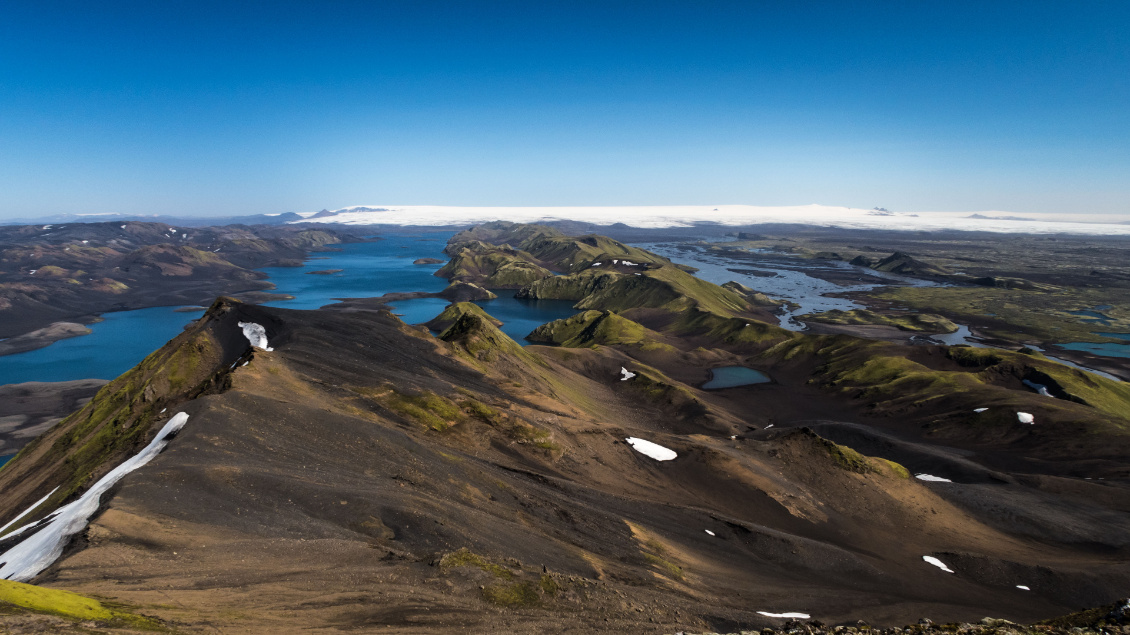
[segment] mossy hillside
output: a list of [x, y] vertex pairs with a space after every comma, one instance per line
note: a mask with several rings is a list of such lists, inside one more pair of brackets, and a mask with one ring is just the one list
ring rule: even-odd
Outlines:
[[474, 283], [462, 282], [457, 281], [452, 283], [437, 295], [454, 302], [475, 301], [496, 299], [498, 295], [479, 285]]
[[855, 309], [850, 311], [835, 310], [798, 316], [800, 320], [842, 325], [878, 325], [894, 327], [904, 331], [935, 333], [951, 333], [957, 330], [958, 326], [946, 318], [933, 314], [913, 313], [886, 315], [863, 309]]
[[13, 607], [31, 613], [52, 615], [87, 622], [98, 622], [114, 627], [122, 627], [141, 630], [166, 631], [159, 620], [139, 615], [117, 608], [112, 609], [98, 601], [69, 591], [48, 588], [6, 580], [0, 580], [0, 607]]
[[476, 245], [507, 245], [528, 253], [547, 266], [563, 273], [576, 273], [588, 268], [594, 262], [614, 259], [625, 259], [638, 264], [646, 263], [667, 264], [667, 259], [642, 249], [626, 245], [609, 237], [598, 235], [568, 236], [556, 229], [536, 224], [523, 224], [499, 221], [483, 224], [457, 234], [449, 240], [445, 253], [454, 257], [464, 248], [476, 249]]
[[434, 275], [455, 281], [472, 282], [491, 288], [520, 288], [542, 278], [553, 275], [550, 271], [541, 266], [535, 258], [526, 252], [504, 247], [498, 247], [483, 252], [463, 247], [450, 261], [437, 271]]
[[442, 432], [451, 426], [459, 424], [464, 417], [462, 409], [452, 400], [438, 395], [430, 391], [423, 391], [417, 394], [404, 394], [391, 389], [381, 401], [384, 406], [402, 417], [414, 420], [433, 430]]
[[788, 432], [782, 440], [787, 444], [792, 444], [806, 452], [810, 451], [815, 452], [817, 456], [827, 457], [829, 463], [839, 469], [858, 474], [900, 480], [906, 480], [912, 478], [909, 470], [899, 463], [886, 459], [865, 455], [848, 446], [839, 444], [820, 436], [809, 428], [805, 427]]
[[692, 336], [707, 339], [734, 348], [761, 351], [786, 341], [799, 340], [805, 336], [757, 320], [737, 317], [726, 317], [696, 308], [681, 312], [666, 329], [680, 336]]
[[726, 317], [751, 309], [750, 304], [739, 294], [702, 280], [671, 265], [665, 265], [642, 272], [638, 275], [595, 270], [541, 280], [519, 290], [517, 297], [536, 299], [555, 299], [578, 300], [574, 308], [610, 311], [623, 311], [640, 308], [660, 308], [671, 313], [679, 313], [694, 307]]
[[[0, 490], [18, 482], [38, 482], [41, 490], [58, 487], [57, 491], [40, 508], [52, 509], [71, 498], [143, 445], [151, 432], [174, 413], [161, 413], [169, 405], [192, 399], [208, 391], [222, 388], [226, 371], [223, 347], [211, 332], [211, 318], [224, 312], [219, 300], [199, 324], [151, 354], [135, 367], [102, 387], [89, 402], [28, 445], [6, 465], [0, 475]], [[29, 491], [13, 508], [23, 507], [42, 496], [42, 490], [38, 496]]]
[[597, 345], [623, 345], [637, 347], [645, 351], [676, 351], [674, 347], [660, 342], [661, 336], [637, 323], [615, 313], [606, 311], [587, 311], [571, 317], [548, 323], [537, 328], [527, 338], [533, 342], [576, 348]]
[[627, 260], [637, 264], [649, 263], [660, 265], [671, 263], [665, 258], [636, 247], [629, 246], [605, 236], [591, 235], [576, 237], [540, 234], [521, 243], [520, 248], [532, 254], [542, 261], [562, 271], [577, 273], [588, 268], [595, 262], [607, 261], [612, 259]]
[[515, 297], [527, 299], [545, 299], [566, 300], [578, 302], [587, 297], [614, 285], [626, 275], [616, 272], [597, 269], [590, 269], [580, 273], [567, 275], [548, 277], [532, 283], [519, 290]]
[[816, 441], [821, 447], [832, 459], [837, 466], [848, 471], [865, 474], [878, 472], [871, 460], [853, 449], [816, 436]]
[[[766, 357], [784, 359], [812, 356], [824, 362], [815, 368], [814, 380], [821, 385], [851, 396], [857, 401], [868, 404], [875, 413], [897, 414], [919, 410], [933, 404], [948, 408], [957, 403], [970, 404], [1015, 403], [1019, 407], [1037, 397], [1025, 388], [1016, 387], [1020, 379], [1030, 376], [1055, 380], [1055, 388], [1076, 399], [1053, 399], [1038, 396], [1040, 409], [1065, 420], [1073, 420], [1092, 430], [1122, 435], [1130, 432], [1126, 413], [1130, 411], [1130, 390], [1124, 385], [1052, 362], [1008, 351], [975, 352], [951, 346], [949, 354], [965, 361], [966, 366], [959, 370], [937, 370], [904, 357], [900, 348], [886, 343], [843, 337], [804, 337], [766, 350]], [[998, 423], [1012, 424], [1014, 420], [1006, 418]]]
[[686, 420], [697, 420], [709, 415], [709, 408], [687, 388], [671, 379], [655, 368], [635, 362], [628, 369], [637, 375], [623, 383], [625, 389], [639, 393], [648, 404], [661, 408], [664, 412]]
[[548, 449], [557, 449], [547, 444], [552, 434], [518, 420], [514, 420], [507, 414], [500, 412], [476, 399], [470, 391], [457, 390], [458, 395], [444, 396], [429, 390], [420, 390], [409, 392], [398, 390], [390, 385], [386, 384], [376, 387], [351, 386], [349, 390], [392, 413], [402, 419], [417, 424], [422, 428], [441, 432], [473, 420], [481, 421], [498, 430], [510, 438]]
[[[972, 322], [979, 325], [978, 330], [997, 337], [1018, 342], [1036, 340], [1046, 342], [1116, 342], [1125, 341], [1102, 336], [1102, 332], [1123, 333], [1130, 332], [1130, 291], [1116, 288], [1093, 289], [1082, 287], [1066, 287], [1052, 291], [1030, 291], [990, 287], [894, 287], [877, 294], [876, 298], [924, 312], [941, 314], [958, 322]], [[1086, 310], [1099, 305], [1114, 305], [1101, 313], [1110, 318], [1107, 325], [1090, 321], [1068, 311]]]
[[444, 252], [450, 256], [454, 256], [464, 247], [476, 243], [486, 245], [505, 245], [520, 246], [538, 237], [544, 236], [551, 237], [565, 237], [561, 231], [544, 225], [515, 223], [508, 221], [495, 221], [482, 224], [460, 232], [449, 240]]
[[159, 413], [165, 404], [191, 399], [207, 390], [211, 385], [222, 355], [220, 346], [208, 332], [202, 329], [184, 335], [151, 354], [137, 366], [101, 388], [91, 401], [58, 424], [57, 429], [64, 430], [45, 451], [39, 447], [40, 438], [28, 446], [10, 462], [5, 471], [20, 469], [23, 459], [60, 463], [49, 480], [60, 487], [42, 507], [52, 508], [69, 499], [145, 442], [152, 427], [165, 418]]
[[485, 312], [486, 311], [479, 306], [471, 302], [454, 302], [446, 307], [440, 314], [431, 320], [425, 323], [428, 328], [438, 331], [444, 331], [465, 315], [475, 315], [487, 321], [497, 327], [503, 323]]
[[1124, 382], [1118, 382], [1052, 361], [1035, 352], [1027, 354], [997, 349], [980, 349], [969, 347], [949, 347], [946, 355], [964, 366], [977, 369], [979, 377], [987, 383], [998, 383], [1009, 380], [1027, 380], [1046, 386], [1056, 398], [1085, 405], [1123, 421], [1130, 419], [1130, 385]]
[[479, 311], [467, 310], [440, 335], [439, 339], [449, 343], [455, 351], [470, 359], [475, 365], [491, 364], [504, 358], [508, 358], [515, 363], [531, 365], [544, 366], [545, 362], [524, 350], [520, 345], [496, 327], [493, 318], [479, 309]]
[[487, 602], [504, 608], [525, 608], [537, 606], [545, 599], [552, 598], [560, 592], [561, 586], [549, 574], [542, 574], [536, 581], [516, 579], [519, 574], [484, 557], [463, 548], [457, 551], [446, 554], [439, 560], [438, 565], [445, 574], [454, 569], [463, 568], [479, 569], [495, 581], [480, 586], [481, 597]]
[[719, 285], [723, 288], [738, 294], [755, 306], [765, 308], [775, 308], [783, 305], [787, 302], [780, 300], [775, 300], [766, 295], [738, 282], [732, 281]]

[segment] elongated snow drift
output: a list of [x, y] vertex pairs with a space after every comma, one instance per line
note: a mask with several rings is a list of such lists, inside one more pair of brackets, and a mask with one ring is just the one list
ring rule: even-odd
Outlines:
[[99, 507], [101, 496], [124, 476], [148, 463], [166, 446], [171, 436], [182, 428], [189, 417], [188, 413], [180, 412], [172, 417], [149, 444], [137, 454], [128, 459], [104, 476], [78, 499], [58, 509], [46, 518], [47, 524], [0, 556], [0, 578], [22, 582], [30, 580], [48, 567], [61, 555], [68, 538], [85, 528], [90, 518]]

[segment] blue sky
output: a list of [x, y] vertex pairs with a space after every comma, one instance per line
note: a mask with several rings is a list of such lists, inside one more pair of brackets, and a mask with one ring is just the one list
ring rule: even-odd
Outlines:
[[0, 3], [0, 217], [103, 212], [211, 215], [315, 210], [357, 204], [503, 205], [825, 204], [900, 210], [1005, 210], [1019, 212], [1130, 212], [1130, 2], [1083, 2], [540, 2], [56, 2], [38, 0]]

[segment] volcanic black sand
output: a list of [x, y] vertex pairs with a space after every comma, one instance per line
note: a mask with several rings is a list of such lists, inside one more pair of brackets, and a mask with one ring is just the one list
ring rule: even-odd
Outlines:
[[[72, 487], [100, 476], [146, 441], [176, 411], [190, 414], [186, 427], [152, 463], [125, 478], [62, 558], [32, 582], [114, 601], [184, 632], [618, 632], [735, 631], [782, 625], [784, 620], [757, 613], [803, 612], [826, 624], [904, 625], [926, 617], [938, 622], [976, 622], [987, 616], [1027, 623], [1117, 601], [1130, 585], [1130, 491], [1126, 486], [1125, 419], [1105, 413], [1125, 398], [1102, 382], [1080, 387], [1057, 373], [1059, 400], [1027, 391], [1019, 378], [1058, 372], [1036, 357], [988, 357], [940, 346], [903, 347], [840, 336], [792, 335], [754, 321], [753, 307], [723, 317], [702, 309], [733, 298], [707, 286], [684, 286], [691, 294], [651, 308], [588, 311], [577, 328], [562, 323], [542, 334], [588, 345], [519, 347], [476, 311], [467, 308], [439, 338], [402, 323], [379, 305], [351, 304], [315, 311], [297, 311], [220, 301], [194, 326], [25, 451], [0, 473], [1, 523], [57, 486]], [[772, 383], [712, 391], [699, 390], [715, 366], [745, 365], [769, 373]], [[617, 273], [610, 284], [690, 284], [659, 262], [643, 276]], [[643, 438], [675, 451], [678, 458], [661, 463], [631, 448], [626, 437]], [[74, 468], [86, 439], [103, 438], [100, 461], [88, 475]], [[272, 352], [249, 348], [238, 322], [264, 325]], [[1017, 422], [1016, 411], [1036, 413], [1036, 426]], [[582, 303], [620, 301], [596, 291]], [[921, 472], [952, 481], [928, 482], [911, 477]], [[923, 555], [939, 559], [953, 574], [923, 561]]]

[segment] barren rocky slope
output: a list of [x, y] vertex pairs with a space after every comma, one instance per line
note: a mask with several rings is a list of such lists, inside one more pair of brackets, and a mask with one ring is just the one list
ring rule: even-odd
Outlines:
[[[174, 413], [187, 412], [189, 421], [161, 454], [110, 490], [96, 518], [33, 583], [113, 600], [182, 632], [378, 629], [391, 632], [616, 632], [735, 631], [782, 625], [780, 614], [803, 613], [828, 624], [976, 621], [986, 616], [1028, 622], [1116, 601], [1130, 584], [1130, 511], [1125, 444], [1128, 395], [1116, 385], [1027, 354], [940, 347], [904, 347], [846, 337], [797, 335], [757, 321], [758, 309], [721, 287], [685, 280], [682, 271], [657, 259], [633, 271], [611, 270], [611, 286], [576, 285], [585, 314], [538, 329], [544, 346], [518, 347], [480, 311], [455, 305], [441, 337], [402, 323], [380, 306], [354, 303], [316, 311], [293, 311], [220, 300], [200, 321], [27, 448], [0, 472], [0, 523], [33, 506], [26, 520], [45, 517], [147, 443]], [[771, 383], [703, 391], [712, 367], [746, 365], [770, 373]], [[663, 301], [625, 307], [615, 285], [654, 285], [675, 295]], [[677, 453], [660, 462], [633, 448], [628, 439], [647, 440]], [[240, 323], [262, 325], [271, 351], [251, 347]], [[1037, 395], [1021, 381], [1040, 378], [1059, 398]], [[567, 276], [592, 276], [596, 255]], [[1017, 411], [1034, 414], [1035, 425], [1017, 420]], [[20, 540], [0, 537], [0, 554]], [[922, 472], [951, 481], [920, 481]]]

